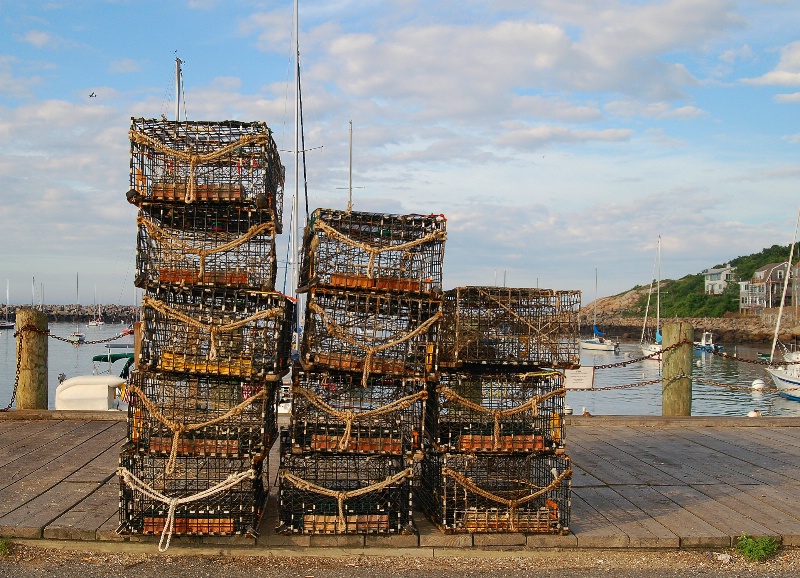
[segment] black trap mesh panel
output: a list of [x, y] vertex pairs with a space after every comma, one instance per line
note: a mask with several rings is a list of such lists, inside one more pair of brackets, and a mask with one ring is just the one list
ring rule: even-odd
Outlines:
[[276, 233], [280, 233], [283, 201], [284, 170], [270, 129], [262, 122], [224, 121], [220, 122], [168, 121], [157, 119], [132, 118], [129, 135], [131, 144], [129, 200], [139, 205], [151, 202], [181, 205], [188, 203], [239, 205], [262, 211], [274, 220]]
[[436, 344], [441, 313], [441, 302], [399, 295], [316, 289], [310, 292], [306, 308], [305, 325], [300, 355], [305, 368], [317, 370], [339, 370], [391, 375], [425, 376], [436, 371]]
[[137, 267], [136, 286], [150, 288], [160, 285], [215, 285], [267, 291], [273, 290], [277, 269], [273, 223], [252, 218], [258, 214], [238, 208], [224, 211], [217, 209], [193, 205], [177, 210], [166, 205], [142, 207], [138, 215], [137, 254], [136, 261]]
[[399, 455], [409, 455], [419, 451], [423, 431], [423, 414], [428, 394], [425, 381], [411, 378], [372, 376], [364, 388], [360, 375], [348, 373], [313, 373], [301, 372], [296, 375], [293, 389], [291, 419], [289, 430], [292, 453], [322, 452]]
[[133, 445], [134, 451], [168, 456], [174, 450], [177, 456], [209, 456], [239, 458], [262, 456], [272, 446], [277, 435], [276, 405], [279, 386], [276, 381], [251, 382], [214, 376], [192, 376], [180, 374], [151, 372], [135, 372], [128, 387], [130, 394], [128, 410], [128, 439]]
[[440, 349], [440, 364], [444, 367], [459, 367], [464, 364], [515, 365], [521, 368], [574, 368], [579, 366], [579, 325], [580, 291], [558, 291], [547, 289], [493, 287], [460, 287], [445, 292]]
[[546, 453], [563, 452], [565, 435], [563, 414], [564, 394], [562, 375], [555, 372], [493, 374], [442, 373], [438, 385], [432, 385], [427, 408], [426, 433], [439, 451], [472, 453], [479, 452]]
[[550, 533], [567, 534], [569, 529], [571, 502], [571, 463], [567, 456], [511, 455], [460, 455], [435, 453], [426, 455], [422, 462], [421, 484], [417, 493], [418, 502], [429, 518], [444, 532], [496, 533], [520, 532], [525, 533]]
[[279, 508], [280, 533], [324, 534], [408, 534], [413, 532], [412, 510], [412, 470], [399, 457], [309, 454], [298, 456], [282, 452], [281, 462]]
[[[169, 506], [162, 498], [187, 500], [175, 508], [173, 535], [227, 535], [242, 534], [257, 535], [258, 524], [266, 502], [269, 486], [263, 463], [254, 464], [249, 460], [202, 457], [184, 457], [179, 459], [173, 472], [166, 474], [166, 458], [126, 451], [124, 447], [120, 457], [120, 470], [135, 476], [135, 480], [120, 473], [120, 533], [157, 535], [162, 533], [169, 518]], [[161, 498], [153, 497], [153, 492]]]
[[282, 294], [215, 288], [161, 288], [146, 294], [142, 301], [144, 327], [139, 368], [180, 373], [215, 375], [251, 379], [283, 375], [288, 371], [294, 304]]
[[446, 219], [441, 215], [397, 215], [325, 209], [317, 209], [312, 213], [305, 233], [300, 285], [305, 287], [326, 286], [349, 290], [373, 290], [393, 292], [421, 292], [442, 291], [442, 269], [446, 231]]

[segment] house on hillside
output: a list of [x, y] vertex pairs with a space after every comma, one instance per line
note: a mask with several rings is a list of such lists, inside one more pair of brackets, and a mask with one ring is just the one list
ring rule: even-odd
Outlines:
[[[750, 280], [739, 282], [740, 288], [740, 313], [757, 313], [762, 309], [780, 306], [788, 266], [788, 262], [781, 263], [770, 263], [757, 269]], [[793, 302], [792, 295], [798, 290], [790, 283], [787, 288], [785, 307]]]
[[704, 292], [708, 295], [722, 295], [729, 282], [732, 282], [736, 268], [726, 264], [718, 268], [707, 269], [702, 272], [704, 276]]

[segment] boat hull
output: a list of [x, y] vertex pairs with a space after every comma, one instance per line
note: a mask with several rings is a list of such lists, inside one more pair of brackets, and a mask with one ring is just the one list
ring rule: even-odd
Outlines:
[[649, 356], [654, 354], [658, 354], [651, 358], [656, 361], [661, 361], [661, 357], [662, 345], [654, 343], [642, 343], [641, 346], [642, 352], [644, 356]]
[[791, 400], [800, 401], [800, 368], [797, 366], [791, 366], [788, 368], [768, 368], [767, 371], [772, 378], [778, 391], [781, 396]]
[[619, 349], [619, 344], [606, 340], [601, 341], [598, 339], [590, 339], [586, 340], [581, 340], [581, 349], [604, 351], [615, 351]]

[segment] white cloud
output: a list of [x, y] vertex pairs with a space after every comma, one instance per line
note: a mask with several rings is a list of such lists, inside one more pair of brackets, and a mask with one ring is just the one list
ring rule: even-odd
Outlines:
[[667, 102], [662, 101], [646, 103], [639, 101], [626, 100], [628, 101], [613, 101], [608, 103], [603, 107], [606, 111], [616, 116], [631, 117], [637, 116], [645, 118], [662, 119], [689, 119], [698, 117], [704, 115], [704, 111], [694, 106], [688, 105], [676, 107]]
[[775, 96], [774, 100], [779, 103], [800, 103], [800, 91], [795, 93], [787, 94], [780, 94]]
[[552, 143], [581, 143], [593, 141], [612, 142], [627, 141], [634, 132], [628, 129], [580, 130], [575, 130], [560, 126], [544, 126], [526, 127], [522, 126], [509, 129], [494, 141], [500, 146], [511, 146], [521, 148], [539, 148]]
[[54, 37], [50, 33], [39, 30], [33, 30], [26, 32], [23, 36], [23, 40], [27, 43], [37, 48], [41, 48], [54, 43]]
[[759, 77], [742, 79], [742, 83], [757, 85], [784, 86], [800, 86], [800, 41], [796, 41], [784, 46], [781, 51], [781, 56], [775, 68], [771, 71]]

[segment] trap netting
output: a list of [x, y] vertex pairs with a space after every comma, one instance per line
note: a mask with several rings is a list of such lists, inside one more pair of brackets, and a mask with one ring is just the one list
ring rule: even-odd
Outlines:
[[277, 381], [264, 381], [256, 382], [216, 376], [193, 376], [182, 374], [151, 372], [134, 372], [127, 387], [130, 398], [128, 409], [128, 438], [135, 452], [170, 456], [172, 468], [176, 459], [185, 456], [205, 456], [239, 458], [262, 456], [272, 446], [277, 434], [276, 404], [279, 387]]
[[544, 453], [563, 452], [565, 435], [563, 413], [565, 391], [561, 374], [553, 372], [468, 374], [442, 372], [438, 385], [432, 385], [427, 407], [426, 433], [438, 451], [451, 452], [533, 452]]
[[262, 462], [255, 463], [250, 460], [208, 457], [182, 457], [172, 473], [166, 474], [166, 457], [127, 452], [124, 447], [119, 459], [120, 493], [120, 533], [145, 534], [161, 534], [168, 544], [170, 535], [220, 535], [247, 534], [255, 536], [269, 489], [267, 474]]
[[532, 368], [574, 368], [580, 366], [579, 325], [580, 291], [559, 291], [547, 289], [469, 286], [456, 288], [445, 292], [444, 297], [439, 360], [442, 367], [456, 367], [473, 364], [520, 366], [518, 370]]
[[304, 287], [326, 286], [352, 290], [370, 290], [402, 292], [423, 292], [440, 291], [442, 286], [442, 268], [446, 235], [446, 219], [441, 215], [398, 215], [324, 209], [317, 209], [312, 213], [305, 232], [300, 284]]
[[366, 454], [409, 455], [419, 450], [424, 429], [423, 419], [428, 394], [425, 381], [413, 378], [371, 376], [363, 387], [360, 375], [340, 372], [298, 372], [295, 376], [292, 399], [292, 410], [289, 431], [290, 451], [296, 454], [308, 452], [328, 452]]
[[148, 293], [141, 299], [144, 325], [139, 368], [180, 373], [216, 375], [251, 379], [282, 375], [288, 372], [294, 304], [283, 294], [196, 286], [183, 288], [175, 287], [161, 287]]
[[571, 463], [567, 456], [517, 455], [479, 455], [426, 453], [422, 463], [421, 483], [416, 494], [419, 504], [430, 519], [444, 532], [497, 533], [517, 532], [528, 533], [550, 533], [567, 534], [569, 530], [571, 499]]
[[306, 309], [305, 325], [300, 355], [305, 369], [361, 372], [363, 383], [372, 374], [426, 377], [436, 371], [436, 344], [441, 313], [441, 302], [406, 295], [315, 289], [309, 293]]
[[137, 272], [135, 283], [138, 287], [147, 288], [163, 285], [215, 285], [269, 291], [273, 290], [277, 269], [273, 222], [252, 218], [258, 214], [238, 208], [224, 211], [218, 209], [193, 205], [178, 211], [163, 205], [144, 207], [139, 211], [136, 260]]
[[361, 456], [349, 454], [311, 454], [295, 455], [282, 451], [281, 458], [279, 507], [278, 512], [280, 524], [278, 531], [282, 533], [323, 534], [407, 534], [413, 532], [412, 509], [412, 485], [413, 469], [400, 458], [385, 456]]
[[283, 204], [284, 168], [270, 130], [265, 123], [232, 121], [212, 122], [132, 118], [129, 134], [131, 146], [130, 159], [130, 183], [129, 200], [139, 205], [149, 202], [182, 204], [186, 203], [237, 204], [267, 213], [275, 224], [276, 233], [280, 233]]

